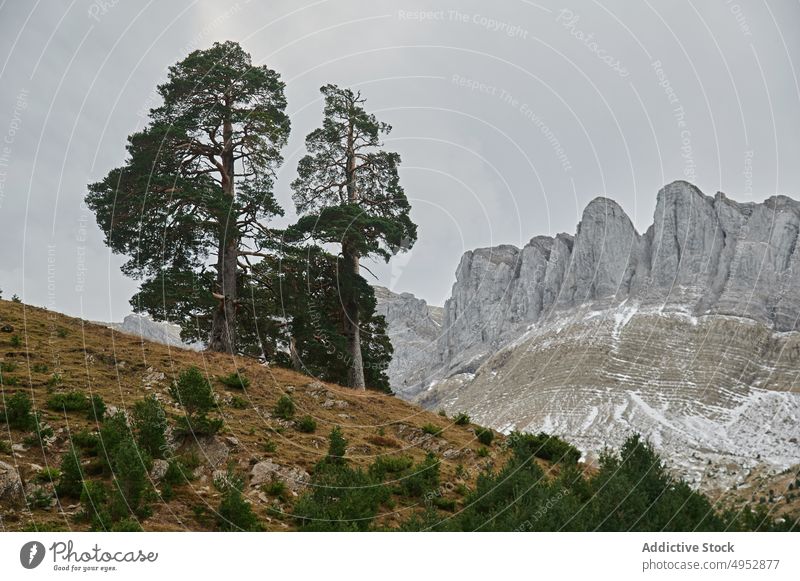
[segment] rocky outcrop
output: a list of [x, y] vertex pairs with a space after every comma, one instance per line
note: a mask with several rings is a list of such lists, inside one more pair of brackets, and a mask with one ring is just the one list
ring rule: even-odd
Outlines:
[[197, 344], [187, 344], [182, 341], [180, 333], [180, 326], [166, 322], [154, 321], [147, 316], [135, 314], [130, 314], [125, 317], [121, 323], [97, 323], [104, 325], [121, 332], [139, 337], [147, 340], [172, 346], [197, 350], [201, 349], [203, 345]]
[[[521, 249], [507, 245], [465, 252], [457, 269], [451, 297], [445, 302], [442, 333], [436, 348], [438, 359], [424, 376], [439, 377], [474, 372], [490, 353], [516, 337], [529, 326], [578, 307], [609, 308], [629, 299], [643, 305], [687, 312], [692, 315], [719, 314], [747, 317], [781, 331], [796, 330], [800, 316], [800, 252], [796, 251], [800, 223], [800, 203], [784, 196], [775, 196], [762, 203], [736, 203], [721, 193], [709, 198], [689, 183], [678, 181], [659, 191], [653, 224], [642, 234], [638, 233], [627, 215], [615, 201], [599, 197], [586, 206], [574, 237], [564, 233], [553, 237], [537, 236]], [[414, 393], [425, 386], [418, 384], [405, 389]]]
[[25, 494], [23, 485], [18, 471], [10, 464], [0, 461], [0, 505], [11, 506], [20, 506], [25, 504]]
[[800, 255], [796, 245], [800, 228], [800, 202], [778, 195], [759, 203], [736, 203], [720, 192], [711, 198], [687, 182], [673, 182], [659, 191], [652, 225], [641, 235], [618, 204], [607, 198], [596, 198], [586, 207], [574, 235], [537, 236], [521, 249], [506, 245], [467, 252], [459, 263], [451, 298], [445, 303], [443, 328], [435, 349], [437, 359], [425, 374], [428, 381], [405, 391], [427, 408], [467, 413], [480, 423], [502, 430], [548, 431], [564, 437], [590, 452], [617, 445], [633, 430], [642, 433], [679, 466], [674, 468], [698, 485], [741, 482], [748, 470], [763, 462], [769, 469], [782, 469], [800, 459], [796, 437], [800, 395], [794, 389], [800, 353]]
[[431, 347], [437, 343], [441, 331], [442, 315], [443, 311], [441, 307], [434, 307], [408, 293], [396, 294], [383, 287], [375, 286], [374, 290], [377, 301], [377, 312], [387, 319], [387, 332], [394, 348], [393, 358], [387, 370], [395, 392], [402, 396], [406, 394], [408, 388], [424, 382], [427, 371], [432, 368], [438, 357]]
[[251, 470], [249, 483], [251, 487], [258, 487], [275, 480], [282, 482], [292, 493], [298, 493], [307, 487], [310, 481], [310, 476], [308, 472], [298, 467], [291, 467], [281, 466], [268, 458], [253, 465]]

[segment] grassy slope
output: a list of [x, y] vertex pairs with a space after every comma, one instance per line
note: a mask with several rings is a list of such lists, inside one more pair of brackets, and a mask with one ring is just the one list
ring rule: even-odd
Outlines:
[[[107, 404], [124, 410], [149, 393], [157, 394], [172, 419], [181, 413], [167, 395], [168, 383], [190, 364], [202, 368], [211, 378], [239, 369], [252, 382], [246, 393], [226, 388], [213, 380], [225, 424], [219, 438], [234, 437], [240, 444], [231, 450], [227, 461], [246, 474], [253, 463], [270, 457], [281, 466], [296, 466], [308, 471], [327, 451], [327, 436], [333, 425], [341, 425], [349, 442], [348, 456], [354, 464], [367, 466], [380, 454], [404, 454], [420, 461], [429, 449], [441, 457], [442, 483], [462, 482], [471, 488], [478, 473], [489, 461], [500, 465], [504, 460], [497, 438], [487, 458], [476, 453], [480, 447], [470, 426], [457, 426], [447, 419], [408, 404], [396, 398], [371, 392], [360, 394], [343, 387], [316, 382], [314, 378], [285, 369], [265, 367], [252, 360], [218, 354], [175, 349], [42, 309], [0, 300], [0, 325], [12, 324], [14, 332], [0, 332], [0, 360], [17, 364], [13, 372], [4, 374], [3, 398], [25, 389], [57, 436], [47, 448], [18, 448], [27, 434], [0, 425], [0, 438], [17, 447], [11, 454], [0, 452], [0, 460], [16, 466], [25, 484], [33, 478], [39, 467], [58, 467], [68, 445], [69, 433], [97, 427], [81, 413], [64, 413], [45, 410], [45, 402], [50, 393], [74, 390], [101, 395]], [[176, 490], [177, 494], [169, 503], [154, 502], [154, 515], [142, 523], [146, 530], [201, 530], [211, 528], [214, 519], [207, 514], [218, 506], [219, 495], [212, 483], [212, 466], [205, 465], [199, 478]], [[76, 530], [87, 526], [70, 517], [79, 507], [66, 504], [47, 509], [13, 509], [0, 505], [2, 531], [44, 526]], [[318, 422], [317, 433], [305, 434], [269, 414], [279, 397], [289, 391], [297, 404], [297, 416], [312, 415]], [[254, 508], [269, 529], [282, 530], [295, 526], [290, 518], [267, 514], [267, 508], [275, 501], [248, 489]], [[406, 519], [419, 501], [395, 496], [392, 508], [386, 507], [376, 523], [393, 528]], [[439, 438], [424, 434], [420, 428], [429, 423], [445, 429]], [[227, 403], [234, 394], [248, 399], [246, 409], [236, 409]], [[461, 501], [463, 497], [453, 486], [443, 486], [444, 497]], [[268, 439], [278, 444], [275, 453], [263, 451]], [[461, 482], [455, 475], [460, 463], [468, 474]], [[22, 346], [12, 347], [12, 335], [18, 335]], [[337, 402], [331, 407], [322, 407], [326, 400]], [[61, 375], [60, 383], [52, 379], [56, 371]], [[289, 511], [291, 501], [279, 507]]]

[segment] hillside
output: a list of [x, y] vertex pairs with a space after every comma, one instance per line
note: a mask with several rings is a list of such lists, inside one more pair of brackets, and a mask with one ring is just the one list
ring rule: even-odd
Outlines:
[[[141, 522], [145, 530], [204, 530], [214, 528], [214, 517], [221, 495], [214, 485], [215, 472], [231, 467], [245, 478], [244, 493], [267, 530], [294, 529], [295, 521], [287, 514], [307, 483], [312, 467], [326, 454], [330, 429], [340, 425], [348, 442], [347, 457], [354, 465], [367, 467], [378, 457], [409, 457], [420, 463], [430, 451], [440, 460], [441, 488], [436, 492], [438, 504], [451, 508], [449, 501], [460, 502], [478, 474], [488, 463], [502, 461], [501, 447], [495, 443], [484, 457], [478, 457], [479, 444], [470, 425], [460, 426], [443, 417], [415, 407], [394, 397], [369, 392], [359, 393], [284, 369], [260, 365], [254, 360], [176, 348], [139, 339], [108, 328], [19, 303], [0, 301], [0, 355], [3, 365], [3, 404], [19, 391], [29, 393], [45, 424], [55, 431], [44, 447], [31, 442], [31, 433], [3, 426], [0, 460], [19, 472], [28, 502], [38, 499], [36, 509], [16, 503], [12, 484], [0, 490], [0, 530], [43, 529], [86, 529], [90, 524], [75, 518], [80, 509], [78, 500], [50, 501], [53, 489], [46, 470], [60, 467], [71, 436], [98, 428], [85, 412], [61, 412], [48, 409], [46, 402], [52, 395], [77, 391], [101, 396], [110, 410], [129, 410], [133, 403], [152, 393], [165, 407], [171, 426], [182, 411], [168, 395], [169, 384], [184, 369], [196, 365], [211, 379], [224, 425], [217, 436], [196, 441], [171, 441], [178, 456], [189, 458], [194, 476], [187, 484], [175, 487], [174, 496], [167, 502], [157, 497], [151, 504], [153, 515]], [[396, 494], [380, 508], [376, 526], [394, 528], [428, 501]], [[296, 419], [309, 414], [318, 425], [313, 434], [299, 431], [296, 422], [275, 418], [273, 410], [281, 395], [289, 395], [297, 406]], [[246, 390], [225, 387], [216, 378], [238, 370], [251, 384]], [[272, 473], [285, 484], [286, 492], [270, 495], [262, 485], [272, 482]], [[98, 459], [86, 455], [81, 459], [84, 470], [91, 474]], [[424, 426], [442, 428], [439, 436], [423, 432]], [[151, 474], [157, 491], [164, 486]]]

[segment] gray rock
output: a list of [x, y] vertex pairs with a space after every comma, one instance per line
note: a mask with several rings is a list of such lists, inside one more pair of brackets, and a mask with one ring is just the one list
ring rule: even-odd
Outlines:
[[169, 465], [167, 461], [161, 459], [153, 460], [153, 465], [150, 474], [150, 478], [155, 482], [160, 482], [166, 475]]
[[0, 504], [4, 504], [8, 506], [20, 506], [25, 504], [25, 494], [22, 482], [18, 471], [11, 465], [4, 462], [0, 461]]
[[374, 287], [377, 303], [377, 313], [384, 316], [387, 321], [387, 331], [394, 349], [394, 354], [387, 371], [395, 391], [401, 395], [409, 389], [425, 380], [425, 371], [433, 366], [437, 355], [431, 346], [436, 344], [441, 332], [443, 310], [439, 307], [434, 307], [408, 293], [396, 294], [383, 287]]
[[288, 467], [282, 466], [269, 459], [257, 463], [252, 467], [250, 475], [250, 487], [257, 487], [276, 479], [283, 482], [291, 492], [297, 493], [307, 487], [310, 480], [310, 476], [308, 472], [298, 467]]

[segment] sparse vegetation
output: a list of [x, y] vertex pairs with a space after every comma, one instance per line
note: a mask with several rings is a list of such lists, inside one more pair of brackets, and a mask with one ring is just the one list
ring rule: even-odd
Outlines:
[[490, 446], [494, 440], [495, 436], [494, 432], [490, 428], [477, 427], [475, 430], [475, 434], [478, 440], [482, 445], [486, 446]]
[[138, 446], [153, 459], [162, 459], [167, 451], [166, 434], [168, 422], [163, 408], [154, 395], [150, 395], [134, 404], [132, 412], [132, 426]]
[[170, 389], [170, 393], [173, 398], [185, 411], [185, 415], [178, 420], [177, 432], [186, 435], [190, 434], [199, 435], [214, 435], [222, 426], [222, 420], [209, 418], [207, 414], [216, 407], [214, 394], [210, 384], [199, 368], [192, 366], [181, 373], [178, 379]]
[[54, 411], [68, 412], [81, 411], [86, 411], [90, 409], [91, 403], [83, 391], [72, 391], [64, 393], [56, 393], [50, 396], [47, 401], [47, 408]]
[[19, 335], [17, 334], [13, 334], [10, 338], [10, 346], [16, 348], [18, 348], [22, 346], [22, 341]]
[[5, 400], [5, 408], [1, 416], [10, 428], [28, 431], [36, 428], [36, 419], [30, 398], [25, 392], [17, 392]]
[[264, 529], [249, 503], [245, 499], [242, 493], [243, 485], [243, 479], [229, 471], [225, 478], [217, 480], [215, 484], [222, 494], [222, 499], [217, 512], [217, 522], [218, 530], [225, 531], [259, 531]]
[[470, 416], [465, 413], [458, 413], [453, 419], [455, 425], [462, 426], [469, 425], [471, 421]]
[[422, 426], [423, 432], [430, 435], [436, 436], [440, 436], [445, 429], [431, 423], [427, 423]]
[[290, 420], [295, 416], [296, 408], [294, 401], [288, 394], [284, 394], [279, 399], [274, 409], [274, 415], [279, 418], [286, 420]]
[[248, 388], [250, 384], [250, 380], [239, 371], [233, 372], [227, 375], [218, 377], [218, 381], [227, 387], [237, 389], [244, 389]]
[[306, 415], [297, 421], [297, 429], [301, 432], [308, 433], [312, 433], [316, 431], [317, 427], [317, 422], [312, 416]]

